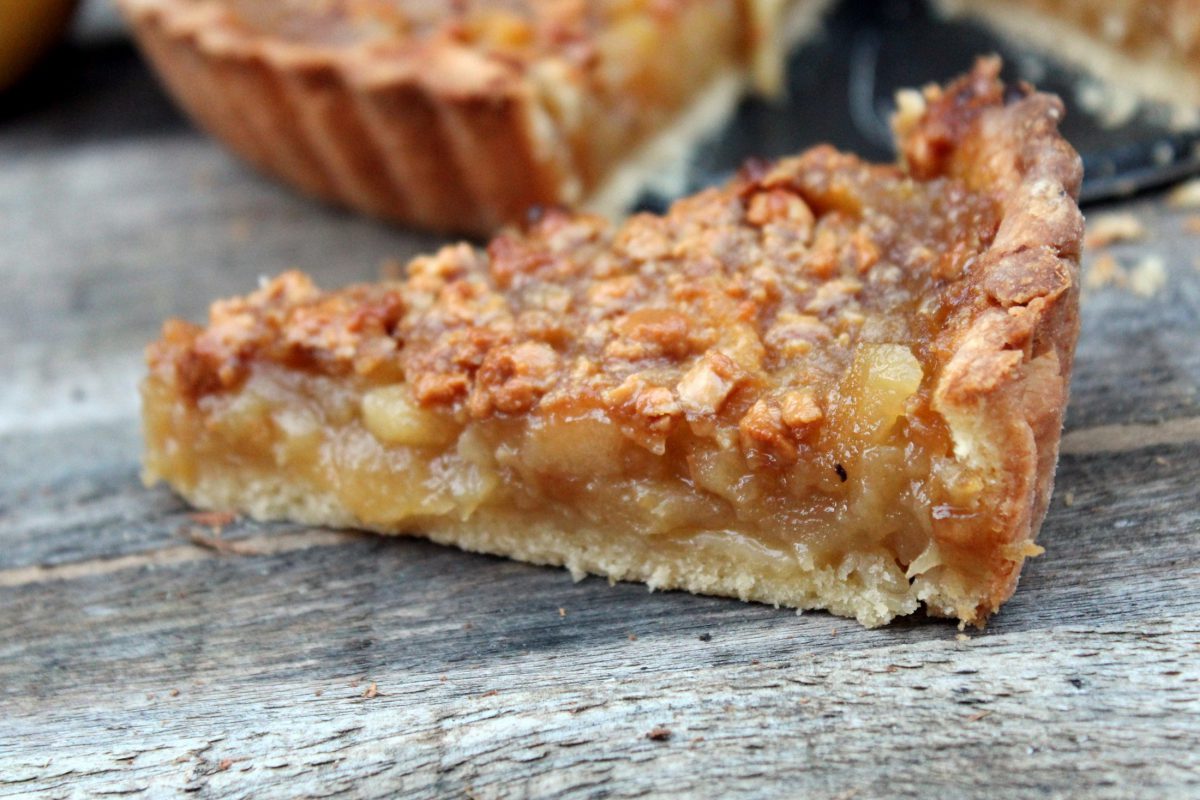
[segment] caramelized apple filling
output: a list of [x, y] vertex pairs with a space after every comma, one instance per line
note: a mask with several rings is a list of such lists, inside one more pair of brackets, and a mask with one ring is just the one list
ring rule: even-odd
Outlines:
[[[733, 576], [792, 576], [798, 593], [774, 601], [814, 605], [814, 576], [871, 592], [875, 611], [853, 606], [860, 619], [873, 622], [915, 609], [923, 580], [972, 582], [985, 567], [975, 549], [956, 546], [956, 527], [987, 525], [990, 476], [955, 458], [952, 432], [931, 403], [952, 307], [959, 305], [973, 262], [997, 232], [996, 204], [951, 177], [917, 181], [896, 168], [869, 166], [825, 147], [774, 167], [750, 167], [736, 184], [679, 202], [666, 217], [638, 216], [616, 230], [597, 219], [550, 212], [527, 230], [499, 237], [483, 253], [463, 245], [412, 262], [406, 281], [323, 294], [297, 273], [286, 274], [249, 297], [216, 304], [208, 330], [175, 323], [150, 356], [155, 370], [145, 388], [151, 473], [189, 492], [231, 467], [248, 479], [276, 474], [339, 511], [320, 520], [433, 535], [457, 525], [499, 525], [510, 519], [584, 542], [618, 543], [641, 559], [696, 559]], [[549, 550], [529, 559], [572, 562]], [[582, 557], [577, 569], [601, 569]]]

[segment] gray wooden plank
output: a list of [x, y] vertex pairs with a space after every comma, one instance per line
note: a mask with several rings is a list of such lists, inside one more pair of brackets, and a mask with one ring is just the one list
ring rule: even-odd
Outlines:
[[[29, 716], [17, 711], [8, 724], [24, 745], [6, 758], [0, 793], [34, 785], [50, 796], [82, 796], [100, 787], [125, 793], [195, 790], [211, 796], [412, 796], [545, 797], [740, 796], [953, 796], [1128, 797], [1133, 785], [1147, 796], [1194, 797], [1200, 748], [1192, 721], [1197, 713], [1195, 652], [1200, 636], [1194, 627], [1163, 623], [976, 637], [866, 650], [831, 647], [819, 656], [776, 650], [772, 659], [749, 658], [764, 651], [754, 637], [738, 636], [733, 660], [714, 659], [717, 644], [646, 635], [637, 640], [593, 641], [587, 660], [567, 659], [556, 649], [457, 667], [436, 662], [384, 664], [365, 659], [345, 674], [328, 674], [302, 664], [290, 673], [263, 676], [237, 669], [215, 681], [180, 664], [174, 672], [132, 675], [128, 685], [76, 708], [49, 697]], [[671, 732], [666, 742], [646, 738], [657, 727]], [[204, 648], [193, 654], [198, 666], [206, 663]]]

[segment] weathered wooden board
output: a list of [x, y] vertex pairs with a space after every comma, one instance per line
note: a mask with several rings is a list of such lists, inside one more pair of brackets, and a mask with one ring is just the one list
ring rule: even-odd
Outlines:
[[[213, 296], [245, 291], [260, 276], [297, 264], [330, 285], [373, 277], [383, 260], [410, 255], [434, 242], [310, 203], [255, 177], [171, 115], [126, 49], [104, 54], [139, 109], [119, 119], [77, 98], [74, 117], [43, 107], [0, 122], [0, 511], [0, 797], [144, 796], [581, 797], [707, 796], [781, 797], [1200, 797], [1200, 278], [1189, 212], [1167, 208], [1159, 197], [1125, 205], [1151, 230], [1147, 241], [1111, 248], [1127, 265], [1151, 253], [1164, 258], [1167, 283], [1149, 297], [1115, 286], [1089, 289], [1057, 493], [1042, 535], [1048, 554], [1029, 563], [1018, 594], [982, 633], [922, 618], [867, 632], [850, 621], [603, 582], [404, 540], [240, 522], [224, 530], [237, 552], [220, 553], [192, 541], [197, 526], [169, 491], [139, 484], [135, 390], [142, 348], [169, 314], [198, 317]], [[68, 136], [92, 115], [110, 122]]]

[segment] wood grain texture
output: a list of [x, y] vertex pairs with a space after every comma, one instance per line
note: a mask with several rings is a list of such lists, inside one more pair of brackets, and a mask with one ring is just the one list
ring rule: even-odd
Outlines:
[[7, 368], [0, 398], [0, 797], [610, 797], [1199, 797], [1200, 791], [1200, 283], [1188, 213], [1153, 198], [1124, 206], [1147, 224], [1149, 239], [1110, 248], [1128, 266], [1152, 252], [1165, 260], [1167, 285], [1148, 298], [1114, 286], [1089, 289], [1057, 490], [1041, 539], [1048, 553], [1029, 563], [1017, 594], [985, 631], [962, 635], [949, 623], [918, 618], [868, 632], [848, 620], [619, 585], [406, 540], [237, 521], [220, 534], [236, 553], [212, 549], [211, 533], [168, 490], [140, 486], [135, 393], [142, 350], [166, 315], [198, 316], [214, 296], [245, 292], [262, 275], [298, 264], [330, 286], [373, 277], [384, 259], [406, 257], [433, 242], [297, 199], [252, 175], [181, 123], [78, 140], [61, 134], [66, 115], [45, 111], [0, 129], [0, 351]]

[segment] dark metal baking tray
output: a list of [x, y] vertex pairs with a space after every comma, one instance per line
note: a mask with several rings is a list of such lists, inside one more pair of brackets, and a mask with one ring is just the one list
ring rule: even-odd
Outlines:
[[[1134, 103], [1119, 113], [1106, 101], [1102, 84], [1096, 79], [968, 21], [942, 19], [919, 0], [847, 0], [836, 7], [817, 36], [794, 51], [790, 57], [786, 97], [776, 101], [748, 97], [720, 133], [697, 150], [688, 169], [685, 193], [724, 181], [750, 156], [770, 158], [791, 154], [822, 141], [869, 158], [887, 160], [893, 157], [888, 121], [897, 89], [941, 81], [967, 70], [978, 55], [998, 52], [1005, 60], [1005, 78], [1026, 80], [1063, 97], [1069, 110], [1062, 131], [1081, 153], [1086, 167], [1082, 199], [1087, 203], [1111, 199], [1172, 182], [1200, 170], [1200, 128], [1179, 128], [1177, 111], [1151, 102]], [[641, 198], [639, 208], [662, 209], [671, 198], [649, 193]], [[1098, 103], [1079, 102], [1089, 92], [1100, 92]]]

